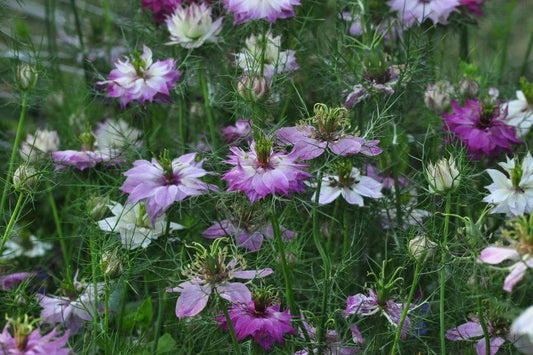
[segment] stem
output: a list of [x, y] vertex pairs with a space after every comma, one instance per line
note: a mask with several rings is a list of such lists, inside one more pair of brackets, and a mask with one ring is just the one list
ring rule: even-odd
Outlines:
[[501, 81], [503, 78], [503, 73], [505, 68], [507, 57], [508, 46], [510, 34], [511, 24], [512, 24], [513, 12], [515, 5], [515, 0], [511, 0], [509, 6], [510, 8], [508, 12], [507, 20], [504, 31], [505, 34], [504, 39], [502, 51], [502, 57], [499, 70], [499, 80]]
[[159, 298], [158, 303], [158, 315], [157, 319], [155, 332], [154, 337], [155, 337], [152, 352], [154, 354], [156, 354], [158, 343], [160, 336], [161, 326], [163, 321], [163, 317], [164, 307], [167, 296], [167, 292], [163, 289]]
[[478, 298], [477, 297], [478, 315], [479, 321], [483, 331], [485, 346], [486, 347], [485, 352], [486, 355], [490, 355], [491, 353], [490, 336], [487, 325], [483, 316], [480, 299]]
[[440, 297], [439, 302], [440, 324], [440, 336], [441, 354], [444, 355], [446, 354], [445, 347], [445, 332], [446, 332], [444, 315], [445, 287], [445, 274], [446, 252], [448, 236], [449, 222], [450, 213], [451, 207], [451, 195], [449, 191], [446, 196], [445, 218], [444, 222], [443, 235], [443, 240], [441, 250], [441, 259], [440, 282]]
[[23, 194], [21, 191], [18, 198], [17, 203], [4, 233], [0, 247], [0, 254], [1, 256], [6, 242], [12, 230], [19, 213], [20, 210], [22, 206], [23, 198]]
[[[398, 162], [393, 162], [393, 172], [395, 200], [397, 226], [396, 227], [397, 230], [401, 230], [403, 225], [402, 211], [401, 200], [401, 191], [399, 179]], [[393, 142], [391, 146], [391, 152], [393, 157], [397, 155], [397, 151], [396, 147], [397, 145], [396, 140], [397, 136], [396, 129], [396, 125], [393, 126], [394, 132], [394, 138]]]
[[520, 75], [523, 76], [525, 75], [527, 68], [529, 60], [529, 56], [530, 56], [533, 45], [533, 31], [530, 36], [525, 54], [521, 69]]
[[225, 316], [228, 327], [232, 341], [234, 346], [235, 352], [238, 355], [242, 354], [241, 353], [240, 345], [236, 337], [236, 336], [233, 324], [228, 311], [226, 307], [221, 307], [223, 308], [224, 316]]
[[82, 54], [83, 66], [85, 79], [87, 84], [90, 84], [89, 71], [86, 55], [84, 44], [83, 37], [82, 29], [76, 4], [76, 0], [70, 0], [70, 3], [73, 14], [74, 15], [76, 31], [79, 41]]
[[468, 61], [469, 57], [469, 36], [468, 25], [463, 25], [460, 30], [460, 59], [466, 62]]
[[212, 114], [211, 107], [209, 99], [208, 87], [205, 75], [205, 69], [202, 65], [199, 72], [200, 82], [204, 99], [204, 101], [209, 127], [210, 132], [211, 144], [213, 152], [215, 152], [217, 144], [216, 139], [216, 133], [214, 123], [214, 119]]
[[396, 333], [391, 353], [391, 355], [394, 355], [401, 335], [403, 326], [415, 291], [419, 276], [421, 263], [417, 261], [410, 290], [407, 301], [404, 305], [404, 308], [402, 312], [400, 323], [396, 332]]
[[343, 210], [343, 250], [342, 259], [344, 259], [348, 253], [349, 247], [349, 231], [348, 224], [350, 220], [350, 217], [348, 213], [349, 209], [349, 205], [345, 204]]
[[0, 214], [4, 211], [5, 204], [7, 197], [10, 184], [14, 168], [14, 164], [23, 128], [27, 104], [28, 92], [26, 91], [23, 96], [22, 106], [22, 110], [20, 115], [16, 133], [15, 140], [12, 150], [8, 171], [4, 185], [2, 196], [0, 203]]
[[55, 201], [49, 181], [47, 181], [47, 187], [49, 194], [49, 202], [51, 207], [55, 225], [59, 240], [63, 257], [63, 261], [66, 269], [67, 279], [70, 283], [71, 277], [71, 272], [69, 260], [70, 260], [69, 256], [67, 252], [68, 251], [63, 234], [60, 220], [59, 215]]

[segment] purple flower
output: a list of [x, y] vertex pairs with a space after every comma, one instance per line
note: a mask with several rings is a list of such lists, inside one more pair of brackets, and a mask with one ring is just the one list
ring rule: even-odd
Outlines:
[[107, 84], [108, 97], [115, 97], [120, 98], [120, 104], [123, 109], [130, 102], [136, 100], [143, 104], [146, 101], [167, 101], [170, 94], [170, 90], [179, 79], [183, 72], [176, 70], [176, 63], [174, 59], [169, 59], [162, 61], [158, 60], [154, 63], [152, 57], [152, 50], [144, 45], [142, 55], [134, 54], [131, 59], [117, 60], [115, 67], [110, 73], [107, 80], [98, 82], [99, 85]]
[[504, 152], [510, 152], [514, 149], [511, 144], [519, 144], [523, 143], [515, 137], [515, 128], [509, 125], [504, 122], [506, 111], [501, 109], [500, 105], [490, 102], [484, 102], [476, 100], [466, 100], [466, 107], [461, 107], [456, 101], [452, 101], [453, 113], [442, 113], [445, 124], [444, 129], [449, 130], [459, 137], [461, 141], [468, 149], [473, 159], [478, 159], [486, 155], [493, 156], [497, 156]]
[[250, 121], [239, 118], [236, 122], [235, 126], [229, 126], [223, 129], [222, 132], [224, 136], [224, 140], [229, 143], [234, 143], [240, 140], [252, 141], [252, 126]]
[[[476, 345], [476, 351], [478, 355], [486, 355], [486, 342], [484, 336], [484, 332], [477, 316], [470, 316], [471, 320], [453, 329], [448, 330], [446, 334], [446, 338], [453, 341], [468, 340], [468, 339], [481, 337]], [[518, 337], [509, 335], [506, 329], [501, 325], [497, 323], [493, 324], [487, 320], [486, 324], [490, 341], [490, 354], [495, 355], [499, 349], [506, 341], [515, 342]]]
[[68, 166], [73, 167], [79, 170], [83, 170], [94, 167], [100, 163], [104, 163], [109, 166], [115, 165], [118, 161], [113, 161], [112, 157], [104, 152], [100, 151], [84, 151], [67, 150], [61, 151], [53, 152], [53, 158], [56, 165], [55, 170], [59, 170], [64, 168]]
[[289, 18], [295, 16], [294, 6], [300, 6], [300, 0], [223, 0], [223, 2], [228, 11], [233, 12], [235, 16], [234, 24], [240, 24], [251, 20], [264, 19], [271, 23], [275, 23], [279, 19]]
[[216, 186], [202, 182], [199, 178], [208, 174], [208, 172], [202, 168], [203, 160], [199, 162], [195, 162], [196, 153], [189, 153], [171, 161], [167, 156], [163, 155], [159, 160], [153, 158], [151, 162], [144, 160], [138, 160], [134, 162], [134, 167], [123, 174], [127, 177], [120, 190], [129, 194], [127, 203], [132, 204], [141, 201], [145, 202], [147, 212], [153, 222], [165, 212], [174, 202], [178, 202], [190, 196], [195, 196], [203, 194], [210, 190], [217, 190]]
[[269, 268], [257, 270], [244, 270], [246, 264], [243, 258], [238, 256], [233, 257], [226, 263], [228, 257], [226, 249], [218, 249], [218, 244], [213, 244], [210, 254], [205, 249], [202, 253], [197, 255], [197, 260], [192, 264], [187, 267], [183, 274], [190, 277], [189, 281], [183, 282], [176, 287], [167, 289], [166, 292], [176, 292], [181, 293], [177, 301], [175, 310], [177, 318], [190, 317], [195, 316], [205, 308], [210, 295], [214, 292], [224, 299], [232, 303], [247, 303], [251, 301], [252, 297], [251, 293], [245, 284], [238, 282], [230, 282], [233, 278], [244, 279], [248, 279], [261, 278], [272, 274], [273, 270]]
[[[296, 334], [295, 330], [290, 324], [291, 318], [295, 317], [290, 315], [288, 308], [282, 312], [280, 310], [280, 304], [269, 305], [261, 304], [262, 302], [252, 300], [246, 303], [237, 304], [233, 304], [229, 312], [229, 316], [233, 324], [236, 336], [238, 340], [242, 340], [248, 336], [252, 336], [256, 342], [266, 350], [270, 350], [275, 342], [284, 344], [283, 338], [284, 334]], [[228, 329], [227, 320], [223, 317], [216, 318], [221, 324], [221, 328]]]
[[303, 170], [308, 166], [296, 161], [297, 157], [280, 152], [275, 152], [272, 148], [272, 142], [263, 137], [251, 143], [249, 151], [245, 151], [237, 147], [230, 147], [231, 153], [226, 163], [233, 165], [235, 166], [224, 175], [222, 179], [229, 182], [229, 186], [228, 191], [241, 191], [245, 193], [251, 202], [261, 199], [270, 194], [274, 195], [279, 194], [289, 197], [291, 192], [301, 192], [305, 191], [303, 181], [311, 176]]
[[448, 24], [448, 18], [452, 12], [457, 11], [457, 7], [460, 5], [459, 0], [390, 0], [389, 5], [392, 11], [397, 11], [403, 22], [406, 26], [410, 26], [414, 24], [420, 24], [429, 18], [434, 24]]
[[[0, 334], [0, 348], [2, 354], [11, 355], [67, 355], [72, 353], [70, 348], [65, 347], [69, 337], [68, 329], [61, 337], [55, 328], [46, 335], [41, 335], [38, 329], [33, 329], [33, 326], [28, 322], [28, 318], [26, 315], [23, 322], [19, 319], [15, 321], [9, 320]], [[8, 331], [10, 324], [13, 329], [13, 335]]]
[[351, 91], [348, 95], [344, 104], [347, 107], [355, 105], [371, 96], [373, 94], [381, 92], [392, 96], [395, 92], [394, 87], [398, 81], [400, 76], [400, 66], [393, 65], [379, 73], [373, 74], [369, 72], [365, 74], [364, 83], [354, 85]]
[[[353, 296], [349, 296], [347, 299], [347, 309], [343, 312], [347, 315], [354, 314], [362, 316], [369, 316], [378, 313], [382, 313], [392, 325], [398, 327], [401, 320], [401, 316], [404, 306], [402, 303], [398, 303], [391, 299], [390, 299], [385, 302], [380, 302], [374, 290], [370, 289], [367, 296], [360, 293]], [[401, 335], [402, 339], [405, 339], [408, 332], [411, 326], [411, 322], [408, 315], [406, 317], [402, 328]]]
[[142, 0], [143, 8], [151, 10], [153, 12], [153, 16], [156, 21], [163, 21], [167, 15], [172, 13], [177, 6], [183, 2], [183, 0]]
[[20, 272], [18, 273], [8, 274], [0, 276], [0, 290], [4, 291], [11, 290], [17, 285], [29, 278], [30, 278], [37, 275], [37, 273], [35, 272]]
[[460, 0], [460, 4], [465, 7], [468, 11], [478, 16], [483, 16], [482, 7], [481, 5], [487, 0]]
[[[214, 239], [223, 237], [229, 235], [235, 238], [240, 246], [251, 251], [256, 251], [260, 249], [262, 245], [264, 237], [271, 239], [274, 238], [273, 228], [271, 223], [267, 223], [259, 225], [255, 225], [246, 221], [240, 220], [237, 218], [230, 220], [226, 219], [215, 223], [201, 234], [206, 238]], [[290, 241], [295, 233], [281, 226], [282, 238], [285, 241]]]
[[[366, 170], [366, 175], [376, 180], [382, 184], [384, 190], [394, 191], [395, 185], [394, 177], [392, 175], [381, 172], [379, 170], [375, 165], [371, 164], [364, 164], [363, 170]], [[411, 184], [409, 180], [403, 176], [398, 176], [398, 183], [400, 190], [401, 190], [407, 187]]]

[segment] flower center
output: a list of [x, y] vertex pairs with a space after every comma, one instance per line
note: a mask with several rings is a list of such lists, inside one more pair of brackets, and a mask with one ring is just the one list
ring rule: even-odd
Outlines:
[[161, 154], [157, 160], [157, 161], [160, 165], [163, 171], [163, 173], [164, 181], [165, 185], [172, 185], [177, 183], [178, 178], [174, 173], [174, 168], [172, 163], [172, 159], [169, 158], [169, 155], [168, 150], [165, 149], [162, 154]]
[[485, 102], [480, 105], [482, 105], [480, 114], [479, 125], [480, 128], [487, 128], [491, 126], [492, 122], [495, 117], [497, 113], [498, 107], [497, 105], [491, 102]]
[[314, 109], [315, 116], [311, 118], [311, 122], [317, 127], [313, 134], [312, 138], [326, 142], [331, 142], [340, 139], [344, 134], [345, 129], [349, 127], [349, 121], [347, 117], [347, 111], [344, 107], [338, 108], [330, 108], [326, 105], [321, 103], [316, 103]]
[[82, 144], [82, 151], [94, 151], [96, 139], [94, 135], [90, 132], [83, 132], [79, 137], [80, 140]]
[[255, 148], [258, 163], [260, 167], [265, 168], [269, 168], [270, 164], [271, 157], [272, 151], [272, 141], [265, 136], [262, 132], [256, 141]]

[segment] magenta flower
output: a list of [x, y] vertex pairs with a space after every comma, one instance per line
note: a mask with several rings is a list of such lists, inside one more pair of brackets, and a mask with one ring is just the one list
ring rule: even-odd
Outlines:
[[[203, 232], [202, 234], [205, 238], [212, 239], [220, 238], [228, 235], [235, 238], [239, 246], [252, 251], [260, 250], [265, 236], [270, 239], [274, 238], [273, 228], [271, 223], [266, 223], [261, 225], [257, 225], [244, 220], [240, 220], [236, 218], [231, 220], [226, 219], [215, 223]], [[280, 226], [282, 234], [282, 239], [286, 242], [291, 240], [295, 233], [292, 231]]]
[[142, 0], [143, 8], [148, 9], [153, 12], [153, 16], [156, 21], [163, 21], [167, 15], [171, 14], [177, 6], [181, 4], [184, 0]]
[[500, 105], [490, 102], [484, 102], [476, 100], [466, 100], [466, 107], [461, 107], [456, 101], [452, 101], [453, 113], [442, 113], [445, 124], [444, 129], [450, 131], [456, 135], [467, 148], [473, 159], [478, 159], [486, 155], [493, 156], [497, 156], [504, 152], [511, 152], [513, 149], [512, 144], [519, 144], [523, 143], [515, 137], [515, 128], [506, 124], [504, 121], [507, 112], [501, 109]]
[[394, 65], [375, 73], [367, 72], [364, 76], [364, 82], [354, 85], [350, 92], [348, 94], [344, 106], [348, 107], [353, 106], [377, 93], [384, 93], [390, 96], [395, 93], [395, 87], [400, 77], [401, 67], [397, 65]]
[[405, 26], [410, 26], [414, 24], [420, 24], [429, 18], [434, 24], [448, 24], [448, 18], [452, 12], [457, 11], [457, 7], [460, 5], [459, 0], [390, 0], [389, 5], [392, 11], [397, 11]]
[[289, 197], [291, 192], [301, 192], [305, 191], [303, 180], [311, 176], [303, 170], [308, 166], [296, 161], [297, 157], [280, 152], [275, 152], [272, 148], [272, 142], [263, 137], [259, 140], [251, 143], [249, 151], [245, 151], [237, 147], [230, 147], [231, 153], [226, 163], [233, 165], [235, 166], [224, 175], [222, 179], [229, 182], [229, 186], [228, 191], [241, 191], [245, 193], [251, 202], [261, 199], [270, 194], [274, 195], [279, 194]]
[[[72, 353], [71, 349], [65, 347], [69, 337], [68, 329], [61, 337], [55, 328], [46, 335], [41, 335], [38, 329], [33, 329], [32, 323], [27, 322], [29, 317], [25, 316], [24, 322], [19, 319], [15, 321], [9, 320], [0, 334], [0, 348], [2, 354], [11, 355], [67, 355]], [[13, 329], [13, 336], [9, 331], [10, 324]]]
[[217, 190], [216, 186], [202, 182], [199, 178], [208, 174], [208, 172], [202, 168], [203, 160], [199, 162], [195, 162], [196, 153], [189, 153], [171, 161], [165, 154], [159, 159], [153, 158], [151, 162], [144, 160], [138, 160], [134, 162], [134, 167], [123, 174], [127, 177], [120, 190], [129, 194], [127, 203], [132, 204], [136, 203], [140, 201], [144, 201], [146, 206], [146, 210], [152, 222], [164, 214], [167, 209], [175, 202], [179, 202], [187, 197], [200, 195], [206, 193], [210, 190]]
[[219, 249], [217, 244], [213, 244], [210, 254], [204, 248], [203, 253], [197, 255], [197, 259], [191, 266], [190, 264], [182, 274], [189, 276], [190, 280], [182, 283], [176, 287], [167, 289], [166, 292], [174, 292], [181, 293], [177, 301], [175, 310], [177, 318], [190, 317], [195, 316], [203, 310], [206, 306], [209, 298], [212, 293], [218, 294], [222, 298], [232, 303], [247, 303], [251, 301], [252, 297], [251, 293], [245, 284], [238, 282], [230, 282], [233, 278], [244, 279], [248, 279], [261, 278], [272, 274], [273, 270], [269, 268], [257, 270], [245, 270], [246, 264], [243, 258], [238, 256], [232, 257], [227, 263], [228, 253], [226, 249]]
[[[288, 308], [282, 312], [280, 310], [280, 304], [278, 303], [272, 305], [259, 301], [253, 300], [246, 303], [237, 304], [233, 304], [229, 311], [229, 316], [233, 324], [236, 336], [238, 340], [244, 339], [248, 336], [252, 336], [255, 341], [262, 347], [267, 350], [271, 349], [275, 342], [284, 344], [283, 338], [284, 334], [296, 334], [295, 330], [290, 324], [291, 318], [295, 317], [290, 315]], [[216, 319], [221, 323], [221, 328], [228, 329], [226, 317], [220, 317]]]
[[35, 272], [20, 272], [18, 273], [8, 274], [0, 276], [0, 290], [3, 291], [11, 290], [17, 285], [31, 277], [35, 276], [38, 274]]
[[483, 15], [482, 8], [482, 4], [487, 0], [460, 0], [460, 4], [466, 8], [469, 12], [478, 16], [482, 16]]
[[120, 98], [120, 104], [123, 109], [130, 102], [136, 100], [143, 104], [146, 101], [167, 101], [170, 94], [170, 90], [179, 79], [183, 72], [176, 70], [176, 63], [174, 59], [169, 59], [162, 61], [158, 60], [154, 63], [152, 57], [152, 50], [144, 45], [142, 55], [134, 54], [131, 59], [118, 60], [115, 64], [115, 68], [109, 73], [108, 80], [98, 82], [99, 85], [107, 85], [108, 97], [115, 97]]
[[[392, 299], [390, 299], [385, 302], [380, 302], [374, 290], [370, 289], [367, 296], [360, 293], [353, 296], [349, 296], [347, 299], [347, 307], [344, 312], [346, 316], [351, 314], [355, 314], [361, 316], [370, 316], [381, 312], [389, 322], [396, 327], [399, 326], [404, 305], [396, 302]], [[411, 326], [411, 322], [408, 316], [406, 316], [402, 329], [401, 334], [402, 339], [405, 339]]]
[[223, 129], [222, 132], [224, 136], [224, 140], [229, 143], [233, 143], [240, 140], [252, 141], [252, 126], [250, 121], [240, 118], [236, 121], [235, 126], [229, 126]]
[[[446, 338], [453, 341], [464, 340], [481, 337], [476, 344], [476, 351], [478, 355], [486, 355], [486, 342], [484, 336], [484, 332], [477, 316], [470, 316], [471, 320], [453, 329], [448, 330], [446, 334]], [[520, 337], [509, 335], [507, 329], [502, 324], [486, 321], [487, 330], [490, 337], [490, 348], [489, 352], [491, 355], [495, 355], [501, 346], [507, 341], [514, 343]]]
[[234, 13], [235, 17], [234, 24], [240, 24], [251, 20], [264, 19], [271, 23], [275, 23], [279, 19], [289, 18], [295, 16], [295, 11], [294, 6], [300, 6], [300, 0], [222, 0], [227, 10]]

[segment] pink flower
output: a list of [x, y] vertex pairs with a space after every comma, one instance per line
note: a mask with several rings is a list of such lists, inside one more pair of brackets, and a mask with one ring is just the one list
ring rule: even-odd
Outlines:
[[[469, 321], [453, 329], [448, 330], [446, 334], [446, 338], [453, 341], [468, 340], [468, 339], [481, 337], [476, 344], [476, 351], [478, 355], [486, 355], [486, 343], [482, 326], [481, 325], [477, 316], [471, 316]], [[518, 337], [508, 335], [506, 330], [505, 330], [500, 326], [487, 321], [486, 324], [490, 339], [490, 354], [495, 355], [499, 349], [506, 341], [515, 342]]]
[[183, 2], [183, 0], [142, 0], [143, 8], [151, 10], [153, 12], [153, 16], [156, 21], [163, 21], [167, 15], [172, 13], [177, 6]]
[[270, 194], [274, 195], [279, 194], [289, 197], [291, 192], [304, 192], [303, 180], [311, 176], [303, 170], [308, 166], [295, 160], [298, 159], [292, 155], [288, 155], [282, 152], [274, 152], [271, 141], [261, 138], [259, 141], [251, 143], [249, 152], [236, 147], [229, 147], [232, 153], [226, 163], [233, 165], [235, 166], [221, 178], [229, 182], [229, 186], [228, 191], [241, 191], [245, 193], [251, 202], [261, 199]]
[[116, 161], [113, 162], [112, 156], [100, 151], [84, 151], [66, 150], [62, 151], [53, 152], [53, 157], [56, 164], [55, 170], [59, 170], [64, 168], [68, 166], [73, 167], [79, 170], [83, 170], [94, 167], [100, 163], [104, 163], [109, 166], [115, 165]]
[[132, 204], [140, 201], [144, 201], [146, 206], [146, 210], [152, 222], [162, 215], [174, 202], [178, 202], [190, 196], [196, 196], [206, 193], [210, 190], [217, 190], [216, 186], [202, 182], [199, 178], [208, 174], [208, 172], [202, 168], [203, 160], [199, 162], [195, 162], [196, 153], [189, 153], [171, 161], [168, 157], [163, 156], [158, 160], [153, 158], [151, 162], [144, 160], [138, 160], [134, 162], [134, 167], [123, 174], [127, 177], [120, 190], [129, 194], [127, 203]]
[[481, 5], [487, 0], [460, 0], [460, 4], [465, 7], [468, 11], [478, 16], [483, 16], [482, 7]]
[[20, 272], [18, 273], [8, 274], [0, 276], [0, 290], [4, 291], [9, 290], [11, 290], [17, 285], [29, 278], [36, 276], [37, 273], [33, 272]]
[[[27, 315], [25, 321], [22, 325], [19, 322], [10, 320], [5, 326], [0, 336], [0, 348], [2, 354], [11, 355], [67, 355], [72, 353], [71, 349], [65, 347], [69, 337], [68, 329], [61, 337], [55, 328], [46, 335], [41, 335], [38, 329], [33, 329], [32, 325], [27, 323]], [[13, 331], [14, 335], [11, 335], [8, 329], [10, 325], [14, 328]]]
[[454, 133], [468, 149], [473, 159], [478, 159], [486, 155], [493, 156], [497, 156], [504, 152], [511, 152], [513, 149], [512, 144], [519, 144], [523, 143], [515, 137], [515, 128], [505, 123], [504, 120], [507, 113], [501, 109], [500, 105], [492, 102], [483, 102], [475, 100], [466, 100], [466, 107], [461, 107], [456, 101], [452, 101], [453, 113], [442, 113], [445, 124], [444, 129], [448, 130]]
[[389, 5], [392, 11], [397, 11], [405, 26], [410, 26], [414, 24], [420, 24], [429, 18], [435, 25], [439, 23], [444, 25], [448, 23], [448, 18], [452, 12], [457, 11], [457, 7], [460, 5], [459, 0], [390, 0]]
[[[248, 336], [252, 336], [256, 342], [266, 350], [270, 350], [275, 342], [284, 344], [283, 338], [284, 334], [296, 334], [295, 330], [290, 324], [291, 318], [295, 317], [290, 315], [288, 308], [283, 312], [281, 312], [279, 303], [272, 305], [252, 300], [246, 303], [237, 304], [233, 304], [229, 312], [229, 316], [233, 324], [236, 336], [238, 340], [244, 339]], [[216, 318], [221, 324], [221, 328], [228, 329], [227, 320], [223, 317]]]
[[229, 143], [233, 143], [240, 140], [246, 140], [248, 141], [252, 139], [252, 126], [250, 121], [239, 118], [236, 122], [235, 126], [229, 126], [223, 129], [222, 132], [224, 136], [224, 140]]
[[400, 77], [400, 66], [395, 65], [385, 69], [382, 73], [377, 75], [369, 72], [365, 74], [363, 85], [360, 83], [353, 86], [352, 90], [348, 95], [344, 104], [345, 107], [353, 106], [377, 93], [384, 93], [388, 95], [392, 95], [396, 92], [394, 88]]
[[289, 18], [295, 16], [294, 6], [300, 6], [300, 0], [222, 0], [227, 10], [233, 12], [235, 16], [234, 24], [238, 24], [257, 19], [264, 19], [271, 23], [275, 23], [279, 19]]
[[152, 57], [152, 50], [146, 46], [143, 46], [143, 53], [133, 55], [130, 63], [130, 58], [119, 60], [114, 64], [116, 68], [111, 71], [107, 80], [98, 82], [99, 85], [107, 85], [108, 96], [120, 98], [120, 104], [123, 109], [130, 102], [136, 100], [143, 104], [146, 101], [167, 101], [170, 94], [170, 90], [179, 79], [183, 72], [176, 70], [176, 63], [174, 59], [169, 59], [162, 61], [158, 60], [154, 63]]

